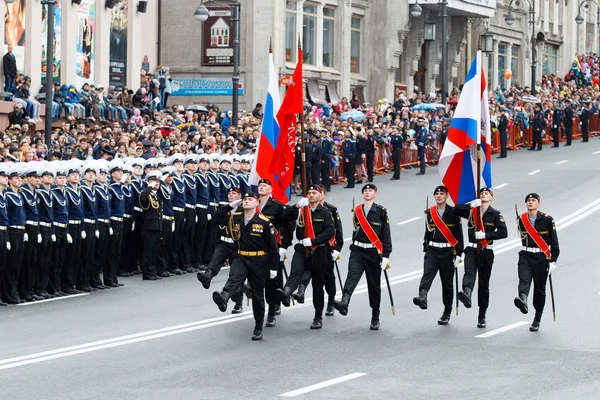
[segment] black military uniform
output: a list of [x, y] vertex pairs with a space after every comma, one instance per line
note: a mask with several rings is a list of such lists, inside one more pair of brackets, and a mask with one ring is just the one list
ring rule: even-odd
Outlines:
[[[313, 294], [313, 303], [315, 310], [315, 317], [310, 329], [320, 329], [322, 325], [322, 316], [324, 305], [324, 290], [325, 278], [328, 264], [327, 260], [330, 256], [327, 245], [329, 241], [335, 234], [335, 224], [331, 212], [319, 204], [312, 210], [308, 204], [305, 209], [312, 222], [314, 236], [309, 233], [306, 226], [309, 222], [303, 212], [302, 217], [296, 228], [296, 237], [301, 243], [310, 238], [310, 244], [298, 243], [294, 246], [295, 251], [293, 256], [290, 275], [284, 289], [276, 289], [283, 306], [290, 307], [291, 293], [296, 290], [302, 279], [303, 274], [307, 269], [311, 271]], [[287, 208], [284, 212], [283, 217], [284, 221], [297, 220], [300, 209], [296, 206]], [[310, 185], [307, 191], [320, 191], [319, 187], [315, 185]]]
[[311, 165], [311, 182], [314, 184], [320, 184], [321, 178], [321, 174], [322, 154], [323, 150], [320, 141], [320, 137], [315, 133], [311, 133], [312, 137], [317, 140], [311, 143], [311, 152], [309, 156], [307, 153], [306, 157], [310, 157]]
[[[379, 320], [381, 296], [381, 290], [380, 286], [382, 262], [386, 264], [392, 250], [391, 233], [387, 211], [384, 207], [373, 202], [370, 206], [363, 204], [359, 205], [367, 220], [377, 237], [376, 243], [373, 243], [361, 225], [355, 211], [353, 218], [353, 224], [354, 228], [348, 266], [348, 275], [342, 291], [342, 298], [340, 302], [334, 302], [334, 307], [343, 315], [347, 315], [349, 302], [354, 291], [364, 272], [366, 276], [369, 296], [369, 302], [372, 312], [371, 330], [379, 330]], [[367, 184], [362, 189], [361, 193], [366, 189], [378, 190], [374, 184]], [[378, 248], [380, 242], [382, 246]]]
[[364, 146], [364, 153], [366, 157], [367, 178], [368, 182], [373, 182], [374, 166], [375, 143], [375, 139], [374, 134], [368, 134], [363, 138]]
[[[541, 238], [549, 247], [549, 254], [545, 254], [527, 231], [521, 218], [518, 219], [518, 226], [521, 237], [523, 248], [519, 253], [518, 266], [519, 283], [518, 290], [519, 295], [514, 300], [514, 304], [524, 314], [528, 313], [527, 299], [533, 279], [534, 286], [533, 305], [536, 311], [533, 323], [529, 330], [538, 331], [546, 299], [546, 282], [548, 278], [550, 263], [556, 263], [560, 253], [558, 238], [555, 224], [553, 218], [547, 214], [538, 211], [534, 217], [524, 214], [529, 220]], [[530, 193], [525, 200], [532, 198], [540, 200], [540, 196], [535, 193]]]
[[[465, 247], [464, 264], [465, 271], [462, 283], [463, 290], [458, 293], [458, 298], [467, 308], [471, 308], [471, 297], [477, 274], [479, 278], [478, 289], [478, 305], [479, 309], [478, 328], [486, 328], [485, 314], [489, 304], [489, 285], [494, 257], [493, 247], [495, 240], [503, 239], [508, 236], [506, 224], [503, 216], [499, 211], [490, 206], [486, 210], [480, 209], [483, 226], [476, 224], [474, 217], [476, 213], [471, 211], [471, 204], [455, 205], [452, 211], [461, 217], [469, 219], [468, 232], [469, 244]], [[477, 240], [474, 233], [482, 228], [485, 233], [485, 239]], [[488, 191], [492, 195], [491, 188], [480, 188], [480, 193]]]
[[[423, 309], [427, 309], [427, 295], [433, 281], [438, 271], [442, 282], [442, 291], [443, 303], [445, 307], [444, 312], [437, 324], [444, 325], [448, 324], [452, 308], [454, 291], [453, 287], [454, 267], [454, 263], [458, 255], [462, 254], [464, 248], [461, 223], [460, 217], [453, 212], [453, 207], [446, 204], [442, 214], [441, 219], [457, 242], [455, 246], [451, 245], [446, 238], [437, 227], [432, 218], [431, 210], [426, 210], [426, 228], [424, 237], [423, 250], [425, 254], [424, 259], [424, 271], [419, 288], [419, 296], [413, 299], [413, 303]], [[446, 186], [439, 186], [434, 190], [434, 195], [438, 192], [447, 192]], [[439, 209], [435, 205], [432, 209], [438, 212], [439, 217]]]
[[[246, 218], [244, 212], [235, 212], [230, 217], [228, 225], [238, 249], [237, 254], [232, 263], [229, 277], [222, 291], [213, 293], [213, 300], [222, 312], [226, 311], [227, 303], [231, 296], [239, 292], [244, 281], [248, 278], [251, 286], [253, 310], [255, 322], [255, 327], [252, 338], [254, 340], [261, 340], [265, 309], [264, 304], [264, 293], [265, 281], [269, 274], [269, 270], [275, 271], [277, 265], [278, 253], [276, 238], [273, 226], [265, 216], [256, 212], [250, 219]], [[257, 194], [250, 192], [244, 195], [244, 199], [249, 198], [258, 198]]]
[[399, 130], [398, 126], [392, 126], [393, 131], [392, 132], [391, 139], [390, 143], [392, 147], [392, 159], [393, 163], [394, 173], [390, 180], [400, 180], [401, 166], [402, 155], [403, 143], [403, 137]]
[[[143, 250], [141, 268], [144, 280], [157, 280], [156, 268], [158, 264], [158, 257], [161, 246], [160, 243], [162, 231], [162, 204], [157, 192], [151, 186], [147, 186], [140, 195], [139, 199], [139, 203], [143, 211], [142, 234], [142, 240]], [[151, 181], [156, 182], [156, 187], [160, 188], [160, 183], [159, 179], [161, 175], [159, 171], [151, 171], [146, 178], [150, 184]]]
[[583, 104], [580, 117], [581, 125], [582, 138], [582, 142], [588, 142], [589, 130], [590, 109], [589, 108], [589, 100], [583, 100]]
[[566, 141], [565, 145], [570, 147], [572, 140], [572, 133], [574, 114], [573, 110], [570, 104], [569, 105], [570, 99], [564, 99], [565, 105], [563, 113], [563, 122], [565, 130]]
[[500, 154], [498, 158], [507, 158], [507, 149], [508, 131], [507, 133], [509, 123], [508, 114], [508, 110], [505, 108], [500, 116], [498, 124], [498, 128], [500, 139], [500, 144], [501, 150]]
[[562, 111], [558, 102], [553, 109], [551, 130], [553, 141], [553, 147], [559, 147], [559, 130], [561, 125], [562, 117]]
[[536, 145], [538, 151], [542, 151], [542, 133], [546, 127], [546, 123], [545, 119], [544, 114], [541, 110], [541, 106], [539, 104], [535, 104], [535, 112], [532, 123], [532, 141], [531, 146], [528, 150], [536, 150]]

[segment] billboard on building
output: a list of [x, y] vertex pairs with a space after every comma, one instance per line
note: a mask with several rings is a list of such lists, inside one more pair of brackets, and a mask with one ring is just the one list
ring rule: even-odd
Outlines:
[[[171, 83], [172, 92], [170, 96], [225, 96], [233, 94], [231, 78], [174, 78]], [[238, 86], [238, 95], [244, 95], [244, 78], [240, 78]]]
[[126, 86], [127, 54], [127, 36], [128, 22], [127, 15], [128, 11], [127, 0], [120, 0], [111, 11], [110, 30], [109, 78], [109, 84], [119, 88], [120, 87]]
[[231, 18], [232, 12], [230, 8], [211, 8], [209, 11], [209, 17], [203, 24], [202, 49], [202, 65], [209, 66], [229, 66], [233, 65], [233, 34]]
[[25, 26], [26, 4], [25, 0], [16, 0], [12, 3], [5, 3], [5, 34], [4, 53], [6, 53], [9, 44], [13, 44], [13, 53], [15, 57], [18, 72], [24, 73], [25, 53], [26, 38], [25, 31]]
[[84, 83], [94, 83], [94, 75], [95, 27], [95, 0], [82, 0], [77, 9], [77, 32], [76, 55], [76, 86], [79, 90]]
[[[54, 8], [54, 24], [53, 47], [53, 63], [52, 67], [53, 73], [53, 80], [60, 82], [61, 53], [60, 51], [61, 47], [62, 23], [62, 17], [61, 0], [58, 0]], [[42, 16], [41, 39], [41, 59], [42, 83], [44, 83], [46, 78], [47, 44], [48, 23], [47, 16], [47, 6], [42, 6]]]

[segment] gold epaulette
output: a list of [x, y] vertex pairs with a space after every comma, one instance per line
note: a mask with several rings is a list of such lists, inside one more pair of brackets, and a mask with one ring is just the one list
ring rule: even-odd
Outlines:
[[235, 212], [231, 215], [235, 216], [242, 215], [242, 212]]
[[269, 219], [265, 216], [263, 214], [259, 214], [259, 218], [265, 221], [269, 222]]

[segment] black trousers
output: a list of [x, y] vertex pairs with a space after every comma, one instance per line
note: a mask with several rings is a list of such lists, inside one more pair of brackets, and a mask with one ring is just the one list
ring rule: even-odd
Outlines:
[[327, 246], [318, 246], [315, 250], [309, 249], [307, 258], [306, 251], [302, 245], [296, 244], [295, 251], [292, 260], [291, 272], [285, 287], [289, 287], [291, 292], [295, 291], [301, 282], [303, 275], [306, 270], [310, 270], [312, 282], [313, 298], [313, 303], [315, 310], [315, 317], [320, 318], [324, 307], [324, 289], [327, 266], [328, 249]]
[[506, 157], [507, 155], [507, 145], [508, 135], [507, 131], [499, 131], [500, 143], [501, 151], [500, 156], [502, 157]]
[[489, 249], [483, 250], [478, 255], [474, 248], [467, 248], [465, 251], [465, 257], [464, 264], [465, 272], [463, 278], [462, 285], [463, 289], [468, 288], [472, 293], [475, 283], [478, 275], [478, 306], [483, 309], [487, 309], [489, 305], [489, 285], [494, 257], [494, 251]]
[[553, 142], [553, 146], [555, 147], [559, 147], [559, 128], [552, 128], [551, 132], [552, 134]]
[[582, 140], [584, 142], [588, 142], [589, 132], [589, 120], [586, 120], [581, 122]]
[[72, 243], [67, 245], [65, 260], [65, 266], [62, 274], [61, 289], [75, 288], [78, 277], [80, 272], [79, 268], [81, 255], [81, 244], [82, 240], [81, 235], [81, 224], [76, 225], [70, 225], [69, 230], [72, 239]]
[[[328, 304], [332, 304], [335, 299], [336, 291], [335, 261], [330, 257], [327, 258], [328, 262], [327, 269], [325, 277], [325, 291], [328, 296]], [[302, 283], [307, 288], [311, 280], [311, 271], [305, 271], [303, 276]], [[327, 251], [331, 254], [331, 248]]]
[[354, 179], [354, 167], [355, 167], [353, 158], [349, 160], [351, 161], [346, 161], [344, 158], [344, 173], [346, 177], [347, 181], [349, 187], [354, 187], [355, 184]]
[[327, 190], [329, 190], [331, 186], [330, 178], [331, 170], [331, 157], [328, 155], [326, 155], [322, 162], [321, 167], [321, 183], [325, 186]]
[[119, 221], [111, 220], [111, 226], [113, 231], [113, 235], [109, 235], [107, 263], [103, 271], [105, 286], [118, 284], [117, 269], [120, 261], [123, 235], [123, 222]]
[[564, 127], [565, 127], [566, 145], [571, 145], [572, 139], [572, 122], [570, 123], [565, 122]]
[[180, 211], [174, 211], [175, 230], [172, 234], [172, 254], [173, 258], [169, 262], [169, 270], [172, 271], [181, 267], [181, 258], [183, 236], [182, 233], [185, 216], [184, 212]]
[[161, 231], [151, 231], [143, 230], [141, 235], [143, 246], [142, 260], [141, 269], [143, 277], [148, 278], [156, 275], [156, 267], [158, 264], [158, 257], [161, 245]]
[[418, 155], [420, 172], [424, 174], [426, 172], [425, 153], [425, 146], [418, 146]]
[[51, 256], [52, 256], [52, 227], [39, 226], [39, 230], [42, 237], [42, 242], [38, 244], [37, 253], [37, 278], [35, 284], [34, 289], [37, 294], [43, 293], [48, 290], [50, 275], [52, 268]]
[[[271, 307], [278, 306], [280, 305], [280, 301], [277, 295], [277, 289], [283, 289], [283, 277], [284, 275], [283, 270], [285, 266], [284, 262], [279, 261], [277, 268], [277, 276], [273, 279], [267, 279], [265, 286], [265, 295], [266, 303]], [[309, 271], [307, 273], [311, 274]]]
[[96, 227], [96, 223], [84, 223], [84, 230], [86, 233], [86, 238], [82, 240], [81, 245], [80, 268], [80, 273], [78, 274], [77, 285], [77, 289], [90, 288], [91, 276], [95, 269], [94, 255], [97, 238], [95, 237]]
[[537, 313], [542, 313], [545, 305], [546, 297], [546, 283], [548, 276], [548, 261], [543, 253], [531, 253], [520, 250], [518, 262], [518, 271], [519, 283], [518, 287], [519, 295], [523, 295], [528, 296], [532, 281], [534, 285], [533, 305]]
[[[205, 227], [205, 240], [202, 254], [201, 263], [204, 265], [208, 265], [210, 262], [216, 247], [220, 242], [220, 230], [218, 225], [212, 218], [209, 222], [208, 220]], [[216, 212], [216, 207], [211, 207], [211, 215], [214, 216]]]
[[402, 150], [399, 147], [397, 150], [395, 145], [394, 148], [392, 152], [392, 156], [394, 172], [393, 177], [395, 179], [400, 179], [401, 167]]
[[7, 262], [6, 258], [7, 254], [6, 243], [6, 229], [4, 230], [0, 230], [0, 300], [5, 299], [4, 292], [4, 282]]
[[248, 279], [251, 287], [252, 297], [252, 306], [254, 318], [257, 326], [262, 326], [264, 320], [265, 308], [264, 291], [265, 285], [269, 272], [268, 266], [266, 264], [267, 256], [251, 257], [236, 256], [232, 263], [229, 277], [224, 287], [223, 291], [229, 293], [232, 297], [238, 294], [243, 283]]
[[419, 289], [419, 293], [427, 294], [438, 271], [439, 271], [442, 287], [442, 293], [443, 303], [445, 307], [452, 307], [454, 294], [453, 282], [454, 272], [454, 254], [450, 248], [429, 248], [425, 250], [424, 263], [424, 273], [421, 279]]
[[[125, 250], [121, 252], [120, 259], [118, 269], [119, 272], [127, 272], [131, 273], [137, 271], [138, 267], [134, 260], [135, 255], [130, 249], [134, 248], [135, 239], [133, 233], [136, 231], [132, 231], [133, 223], [133, 218], [123, 218], [123, 228], [122, 249]], [[141, 226], [135, 226], [135, 229], [141, 229]]]
[[141, 239], [141, 234], [143, 222], [143, 213], [138, 211], [134, 211], [133, 218], [134, 225], [133, 229], [131, 233], [131, 238], [130, 242], [132, 251], [132, 263], [133, 261], [132, 269], [133, 271], [137, 270], [141, 263], [142, 246]]
[[233, 258], [237, 253], [237, 246], [233, 243], [229, 243], [221, 241], [216, 247], [207, 269], [211, 270], [215, 276], [218, 274], [223, 266], [225, 261], [228, 260], [231, 262]]
[[19, 294], [21, 298], [30, 297], [33, 293], [33, 288], [38, 277], [36, 276], [37, 266], [38, 227], [31, 225], [25, 225], [25, 231], [28, 236], [28, 241], [24, 243], [24, 248], [22, 262], [19, 279], [18, 288]]
[[203, 256], [204, 248], [207, 243], [211, 241], [206, 232], [208, 223], [209, 222], [207, 218], [208, 210], [200, 207], [196, 207], [196, 216], [198, 220], [195, 224], [194, 231], [194, 239], [193, 256], [192, 263], [193, 267], [197, 268], [201, 264], [203, 264]]
[[56, 237], [56, 242], [53, 243], [52, 248], [52, 269], [50, 275], [50, 286], [53, 293], [60, 291], [62, 287], [62, 280], [61, 278], [65, 264], [65, 260], [67, 245], [67, 229], [56, 226], [54, 226], [54, 233]]
[[164, 219], [162, 221], [162, 239], [160, 242], [160, 250], [158, 256], [158, 262], [156, 268], [158, 273], [166, 272], [169, 268], [169, 260], [173, 258], [173, 250], [172, 246], [173, 236], [173, 228], [174, 220]]
[[532, 141], [530, 149], [532, 150], [536, 148], [536, 144], [537, 145], [537, 149], [540, 150], [542, 149], [542, 131], [540, 130], [533, 130], [532, 133]]
[[379, 311], [381, 300], [381, 289], [380, 285], [381, 279], [381, 258], [376, 249], [364, 249], [351, 246], [351, 250], [348, 265], [348, 274], [342, 292], [343, 295], [352, 296], [355, 289], [362, 276], [363, 272], [365, 273], [368, 287], [369, 303], [373, 311]]
[[374, 153], [372, 152], [368, 152], [367, 151], [366, 156], [367, 177], [367, 178], [369, 182], [373, 182], [374, 166]]
[[185, 218], [182, 235], [183, 235], [182, 254], [182, 264], [185, 270], [192, 267], [192, 263], [194, 247], [194, 243], [195, 223], [196, 213], [195, 208], [191, 208], [185, 207]]
[[105, 271], [108, 267], [108, 247], [110, 239], [110, 235], [109, 231], [110, 227], [110, 223], [98, 222], [99, 237], [96, 241], [94, 252], [93, 270], [90, 274], [90, 283], [92, 287], [97, 287], [104, 284], [100, 278], [100, 273]]
[[321, 162], [320, 160], [316, 161], [313, 160], [311, 164], [311, 180], [312, 184], [320, 184], [321, 178]]
[[8, 228], [11, 246], [11, 250], [7, 254], [7, 261], [5, 273], [5, 277], [4, 294], [7, 301], [14, 304], [18, 303], [19, 299], [18, 290], [18, 285], [24, 250], [24, 244], [23, 240], [25, 229]]

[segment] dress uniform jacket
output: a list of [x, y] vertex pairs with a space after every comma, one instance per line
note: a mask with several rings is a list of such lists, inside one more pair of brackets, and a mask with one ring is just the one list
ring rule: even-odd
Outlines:
[[[391, 232], [389, 225], [389, 221], [386, 208], [374, 202], [369, 211], [365, 216], [371, 226], [382, 244], [383, 248], [382, 257], [389, 258], [392, 250]], [[363, 249], [353, 243], [356, 242], [367, 244], [372, 244], [365, 232], [360, 225], [355, 214], [353, 220], [354, 226], [354, 230], [350, 247], [350, 251], [359, 249]]]
[[157, 193], [150, 187], [146, 187], [140, 195], [140, 204], [143, 210], [143, 222], [142, 229], [145, 231], [162, 231], [162, 203]]
[[[492, 245], [494, 240], [505, 239], [508, 235], [506, 224], [504, 218], [500, 212], [492, 207], [490, 205], [482, 216], [483, 225], [486, 236], [485, 240], [491, 241], [490, 245]], [[453, 207], [452, 211], [459, 216], [463, 218], [470, 218], [471, 214], [471, 208], [469, 204], [461, 204]], [[478, 242], [475, 238], [476, 224], [471, 222], [468, 227], [468, 236], [469, 242], [475, 244]], [[467, 247], [465, 251], [469, 251], [475, 249]]]
[[[455, 255], [459, 255], [463, 252], [464, 246], [461, 222], [460, 218], [457, 214], [453, 212], [453, 206], [446, 205], [445, 209], [441, 217], [442, 221], [447, 225], [450, 231], [457, 240], [458, 242], [455, 248]], [[426, 212], [426, 225], [429, 227], [425, 231], [423, 247], [424, 245], [424, 252], [425, 250], [437, 247], [430, 245], [429, 242], [440, 243], [447, 243], [447, 241], [440, 231], [437, 228], [431, 216], [429, 208]]]
[[[553, 218], [547, 214], [540, 212], [539, 211], [533, 224], [532, 224], [543, 240], [550, 246], [551, 256], [550, 261], [555, 263], [558, 258], [560, 253], [558, 238], [555, 224]], [[527, 232], [520, 218], [519, 219], [519, 228], [522, 239], [522, 246], [530, 248], [539, 248], [535, 242]]]

